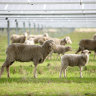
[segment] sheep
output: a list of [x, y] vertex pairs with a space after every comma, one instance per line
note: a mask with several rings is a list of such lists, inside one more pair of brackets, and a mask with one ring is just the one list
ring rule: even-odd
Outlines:
[[61, 78], [62, 70], [64, 74], [64, 79], [66, 76], [66, 70], [68, 66], [75, 67], [73, 66], [78, 66], [80, 69], [80, 76], [82, 79], [83, 75], [82, 77], [82, 72], [83, 66], [84, 66], [88, 63], [89, 59], [89, 57], [90, 51], [86, 50], [83, 50], [81, 54], [66, 54], [61, 57], [61, 66], [60, 73], [59, 77]]
[[27, 38], [28, 35], [25, 31], [24, 35], [20, 35], [14, 34], [11, 36], [11, 39], [12, 43], [24, 43]]
[[[52, 55], [52, 53], [57, 53], [58, 55], [62, 54], [63, 55], [66, 53], [64, 52], [72, 51], [72, 47], [68, 46], [58, 45], [56, 45], [56, 49], [53, 50], [50, 55]], [[57, 60], [58, 58], [60, 56], [57, 56]]]
[[82, 39], [79, 43], [79, 47], [77, 51], [76, 50], [76, 54], [81, 51], [85, 50], [85, 49], [94, 51], [95, 54], [94, 57], [95, 60], [96, 50], [96, 40], [86, 39]]
[[47, 40], [43, 45], [28, 45], [16, 43], [14, 43], [8, 46], [7, 50], [6, 51], [7, 56], [6, 59], [1, 68], [0, 74], [0, 78], [3, 72], [5, 67], [6, 67], [7, 73], [7, 77], [10, 77], [9, 73], [9, 69], [10, 65], [11, 65], [16, 61], [22, 62], [26, 62], [33, 61], [34, 67], [35, 65], [34, 74], [34, 78], [35, 78], [37, 77], [36, 72], [37, 65], [43, 62], [44, 62], [44, 61], [50, 52], [55, 48], [56, 48], [56, 47], [55, 43], [51, 40]]
[[24, 43], [28, 45], [34, 45], [34, 41], [33, 38], [28, 39], [30, 40], [25, 40], [25, 42]]
[[53, 38], [49, 38], [49, 40], [52, 40], [56, 43], [54, 44], [61, 45], [72, 44], [72, 42], [69, 36], [68, 36], [63, 39]]
[[71, 37], [66, 36], [68, 37], [66, 37], [63, 39], [53, 38], [49, 37], [45, 37], [38, 40], [38, 43], [42, 44], [41, 45], [47, 40], [52, 40], [56, 43], [54, 44], [61, 45], [72, 44], [72, 42], [70, 38]]

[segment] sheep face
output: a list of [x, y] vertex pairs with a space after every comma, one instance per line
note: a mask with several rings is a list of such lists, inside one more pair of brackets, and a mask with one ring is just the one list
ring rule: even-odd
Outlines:
[[81, 53], [81, 54], [88, 55], [91, 53], [91, 52], [87, 50], [83, 50]]
[[65, 39], [67, 43], [68, 44], [72, 44], [72, 42], [70, 38], [71, 37], [66, 37]]
[[68, 46], [67, 49], [68, 51], [72, 51], [72, 47]]

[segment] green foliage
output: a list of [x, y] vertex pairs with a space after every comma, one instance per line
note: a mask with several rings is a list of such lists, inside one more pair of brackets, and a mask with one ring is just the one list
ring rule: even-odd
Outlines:
[[[60, 65], [61, 61], [56, 59], [57, 55], [55, 54], [53, 54], [53, 59], [49, 60], [48, 59], [43, 63], [39, 65], [38, 66], [37, 70], [38, 78], [36, 79], [33, 78], [33, 74], [34, 66], [32, 62], [16, 62], [11, 66], [10, 70], [10, 74], [11, 78], [7, 78], [6, 75], [6, 71], [5, 71], [0, 80], [0, 96], [96, 96], [96, 63], [95, 65], [96, 60], [93, 59], [94, 52], [92, 52], [92, 54], [90, 56], [89, 63], [83, 69], [83, 78], [79, 78], [79, 68], [77, 67], [69, 67], [67, 70], [67, 78], [63, 78], [63, 76], [62, 74], [62, 78], [59, 78]], [[76, 49], [77, 51], [79, 41], [82, 39], [87, 38], [92, 39], [93, 34], [94, 34], [93, 32], [87, 33], [72, 32], [72, 33], [65, 35], [71, 37], [73, 43], [72, 44], [72, 48], [75, 49], [71, 52], [68, 52], [68, 54], [71, 53], [75, 53]], [[6, 57], [5, 51], [7, 47], [7, 40], [6, 36], [0, 36], [0, 67], [1, 67]], [[66, 37], [64, 36], [60, 37], [62, 38]]]

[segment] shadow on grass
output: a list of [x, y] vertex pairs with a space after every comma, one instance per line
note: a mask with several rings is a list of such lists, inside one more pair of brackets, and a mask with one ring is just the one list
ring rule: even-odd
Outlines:
[[96, 78], [82, 78], [76, 77], [62, 78], [36, 78], [24, 77], [26, 78], [20, 77], [22, 78], [2, 78], [0, 79], [0, 83], [6, 83], [6, 82], [10, 83], [14, 82], [19, 83], [74, 83], [72, 82], [79, 83], [89, 83], [96, 82]]

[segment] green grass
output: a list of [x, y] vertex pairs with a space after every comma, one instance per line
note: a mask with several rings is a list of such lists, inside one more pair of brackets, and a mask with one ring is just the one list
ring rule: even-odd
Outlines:
[[[0, 80], [0, 96], [96, 96], [96, 60], [93, 59], [93, 56], [94, 52], [92, 52], [92, 53], [90, 56], [89, 62], [83, 70], [83, 78], [79, 78], [79, 68], [77, 67], [69, 67], [67, 70], [67, 77], [65, 80], [62, 73], [62, 78], [59, 78], [60, 64], [60, 59], [58, 60], [56, 60], [56, 54], [54, 54], [55, 57], [51, 60], [47, 60], [43, 63], [39, 65], [38, 66], [37, 70], [38, 78], [36, 79], [33, 78], [33, 72], [34, 66], [32, 62], [15, 62], [10, 68], [10, 74], [11, 78], [7, 78], [6, 73], [6, 71], [5, 71]], [[73, 33], [68, 34], [65, 36], [70, 36], [73, 42], [72, 47], [75, 50], [72, 52], [68, 52], [69, 55], [69, 53], [73, 53], [77, 50], [78, 46], [78, 42], [82, 39], [87, 38], [91, 39], [94, 33], [77, 33], [73, 32]], [[4, 36], [0, 36], [0, 67], [1, 67], [6, 57], [5, 51], [7, 47], [7, 38]], [[64, 36], [60, 37], [62, 38], [66, 37]]]

